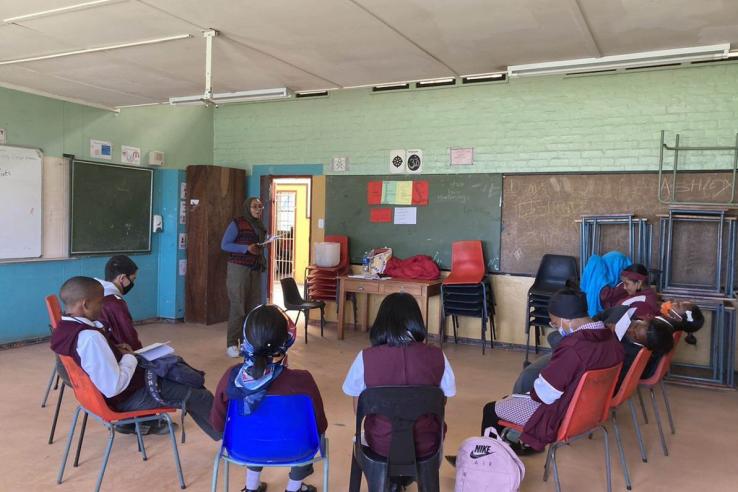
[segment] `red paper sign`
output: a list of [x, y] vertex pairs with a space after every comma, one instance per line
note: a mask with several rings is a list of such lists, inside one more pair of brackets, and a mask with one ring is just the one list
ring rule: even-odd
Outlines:
[[370, 222], [377, 223], [385, 223], [392, 222], [392, 208], [371, 208], [370, 211]]
[[367, 200], [369, 205], [377, 205], [381, 204], [382, 190], [383, 185], [381, 181], [371, 181], [368, 183], [367, 194]]
[[413, 181], [412, 198], [412, 205], [428, 205], [428, 199], [429, 189], [428, 182], [423, 180]]

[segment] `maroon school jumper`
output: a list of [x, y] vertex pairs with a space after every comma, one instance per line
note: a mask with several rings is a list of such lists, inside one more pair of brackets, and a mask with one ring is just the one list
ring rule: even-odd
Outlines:
[[142, 348], [142, 344], [139, 339], [138, 334], [133, 325], [133, 321], [127, 305], [126, 301], [116, 294], [111, 294], [104, 297], [103, 306], [100, 320], [106, 327], [108, 334], [115, 344], [128, 344], [134, 351]]
[[633, 315], [639, 319], [650, 319], [660, 314], [660, 304], [657, 293], [650, 287], [645, 288], [637, 292], [632, 296], [628, 295], [621, 281], [615, 288], [605, 287], [600, 291], [600, 299], [604, 309], [619, 305], [628, 305], [637, 309]]
[[[543, 450], [546, 445], [555, 441], [561, 423], [581, 377], [585, 371], [611, 367], [623, 362], [624, 354], [623, 347], [611, 330], [603, 326], [599, 329], [580, 329], [563, 338], [554, 351], [548, 365], [539, 374], [555, 388], [563, 392], [562, 396], [549, 405], [541, 404], [525, 424], [521, 440], [536, 450]], [[542, 402], [533, 388], [531, 398], [535, 401]]]
[[[62, 320], [52, 334], [50, 344], [52, 350], [58, 354], [72, 357], [77, 365], [81, 368], [82, 367], [77, 348], [77, 339], [80, 332], [84, 330], [92, 330], [102, 334], [105, 338], [117, 362], [120, 362], [123, 355], [120, 351], [102, 329], [98, 329], [81, 322], [75, 321]], [[116, 404], [124, 401], [136, 391], [145, 386], [145, 374], [141, 367], [137, 366], [131, 379], [127, 387], [120, 393], [112, 398], [108, 398], [102, 395], [105, 399], [113, 408], [117, 408]]]
[[[406, 346], [395, 347], [384, 345], [375, 346], [362, 351], [364, 370], [364, 381], [367, 388], [379, 386], [402, 385], [419, 385], [440, 386], [445, 368], [445, 361], [443, 353], [439, 348], [422, 343], [414, 342]], [[366, 416], [364, 426], [366, 440], [372, 450], [383, 456], [389, 456], [391, 436], [391, 422], [382, 416]], [[432, 416], [423, 416], [415, 423], [414, 430], [416, 453], [418, 457], [428, 457], [438, 449], [439, 422]]]
[[[272, 382], [267, 391], [267, 395], [287, 395], [304, 394], [311, 398], [315, 414], [319, 434], [325, 434], [327, 427], [327, 421], [320, 392], [312, 376], [308, 371], [285, 368], [279, 376]], [[225, 371], [216, 388], [214, 400], [209, 419], [214, 429], [220, 432], [224, 430], [228, 401], [227, 389], [229, 383], [235, 376], [235, 369], [240, 368], [242, 364], [236, 364]]]

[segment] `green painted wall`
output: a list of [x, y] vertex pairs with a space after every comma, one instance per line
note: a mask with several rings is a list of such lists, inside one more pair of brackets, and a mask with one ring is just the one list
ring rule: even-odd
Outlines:
[[[660, 131], [681, 132], [683, 145], [733, 145], [738, 127], [738, 64], [729, 63], [680, 69], [575, 78], [543, 77], [511, 80], [507, 83], [372, 94], [369, 88], [332, 92], [328, 98], [279, 101], [222, 106], [214, 111], [214, 163], [242, 168], [257, 164], [328, 163], [333, 155], [348, 155], [352, 174], [386, 173], [391, 149], [422, 149], [427, 173], [455, 172], [449, 166], [448, 147], [474, 147], [476, 164], [472, 169], [462, 168], [462, 172], [533, 172], [649, 170], [657, 168]], [[684, 165], [697, 169], [730, 166], [730, 156], [713, 153], [709, 156], [692, 156]]]
[[164, 105], [122, 109], [119, 114], [86, 106], [25, 93], [0, 87], [0, 127], [7, 130], [7, 144], [40, 147], [46, 155], [59, 156], [66, 153], [89, 159], [89, 139], [110, 140], [113, 144], [113, 162], [120, 162], [120, 145], [129, 145], [141, 148], [144, 159], [152, 149], [165, 152], [166, 167], [184, 168], [190, 164], [212, 164], [213, 132], [212, 108], [198, 107], [176, 107]]

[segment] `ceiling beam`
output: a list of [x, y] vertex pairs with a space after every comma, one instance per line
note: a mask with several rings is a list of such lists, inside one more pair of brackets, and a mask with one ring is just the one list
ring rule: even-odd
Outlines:
[[592, 57], [602, 57], [603, 54], [597, 42], [586, 18], [586, 16], [578, 0], [566, 0], [574, 21], [583, 36], [583, 41], [587, 51]]
[[[327, 78], [288, 61], [229, 35], [227, 31], [218, 30], [220, 39], [227, 39], [233, 43], [272, 59], [280, 63], [310, 76], [321, 80], [331, 85], [331, 88], [343, 88], [342, 85]], [[203, 31], [211, 29], [217, 29], [217, 27], [207, 26], [202, 26], [190, 20], [163, 8], [152, 4], [146, 0], [135, 0], [139, 3], [171, 17], [194, 26]]]
[[409, 37], [404, 33], [379, 16], [357, 1], [355, 0], [347, 0], [351, 3], [397, 34], [423, 53], [449, 70], [454, 76], [458, 77], [460, 73], [440, 58], [423, 47]]

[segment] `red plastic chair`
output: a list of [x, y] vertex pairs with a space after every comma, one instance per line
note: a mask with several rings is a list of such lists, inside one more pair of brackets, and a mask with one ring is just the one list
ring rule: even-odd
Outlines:
[[60, 359], [69, 376], [70, 382], [79, 404], [75, 412], [68, 436], [61, 466], [57, 478], [57, 483], [61, 484], [69, 452], [80, 411], [84, 411], [86, 416], [90, 415], [99, 421], [107, 428], [109, 435], [101, 467], [96, 484], [95, 492], [99, 491], [110, 454], [115, 434], [115, 425], [120, 424], [135, 424], [138, 444], [145, 461], [147, 458], [139, 426], [143, 422], [165, 419], [168, 425], [180, 487], [184, 489], [185, 485], [171, 418], [168, 414], [175, 413], [178, 409], [169, 407], [123, 412], [118, 412], [111, 409], [100, 392], [94, 385], [87, 374], [71, 357], [59, 355]]
[[447, 285], [470, 284], [478, 284], [483, 280], [486, 272], [482, 247], [482, 242], [478, 240], [470, 241], [457, 241], [452, 243], [452, 260], [451, 271], [448, 277], [443, 280], [443, 284]]
[[669, 402], [663, 381], [669, 370], [679, 342], [682, 335], [682, 331], [674, 331], [673, 336], [674, 344], [672, 350], [667, 354], [662, 357], [653, 375], [647, 379], [640, 380], [640, 385], [638, 389], [638, 394], [645, 422], [648, 423], [647, 415], [644, 402], [640, 391], [640, 387], [646, 387], [650, 392], [653, 409], [655, 414], [663, 452], [665, 456], [668, 456], [668, 448], [666, 444], [655, 394], [655, 386], [660, 386], [664, 401], [669, 421], [672, 434], [675, 434], [675, 428]]
[[613, 397], [610, 403], [611, 419], [613, 426], [617, 443], [620, 461], [623, 471], [627, 489], [631, 490], [632, 485], [619, 429], [616, 418], [616, 411], [619, 406], [627, 401], [629, 406], [634, 427], [638, 438], [641, 455], [643, 462], [647, 461], [646, 452], [637, 417], [635, 407], [631, 398], [637, 389], [640, 379], [651, 356], [652, 352], [646, 348], [642, 348], [637, 355], [624, 378], [618, 391]]
[[[580, 439], [589, 436], [594, 430], [601, 430], [604, 436], [607, 488], [608, 492], [612, 491], [608, 433], [604, 425], [608, 418], [612, 396], [623, 363], [612, 367], [587, 371], [583, 374], [576, 388], [566, 413], [559, 428], [556, 441], [549, 446], [544, 471], [543, 481], [547, 481], [550, 463], [553, 465], [556, 492], [561, 491], [556, 458], [556, 450], [563, 445], [568, 445]], [[523, 433], [523, 426], [514, 423], [500, 420], [499, 425]]]
[[[55, 389], [59, 388], [59, 393], [56, 406], [49, 437], [48, 444], [52, 444], [53, 442], [61, 404], [63, 398], [65, 387], [69, 384], [67, 376], [56, 357], [41, 406], [43, 409], [46, 405], [48, 397], [53, 384]], [[45, 297], [45, 303], [49, 318], [49, 326], [51, 331], [55, 330], [61, 320], [62, 310], [58, 298], [53, 294]], [[60, 389], [59, 387], [60, 379], [62, 384]]]

